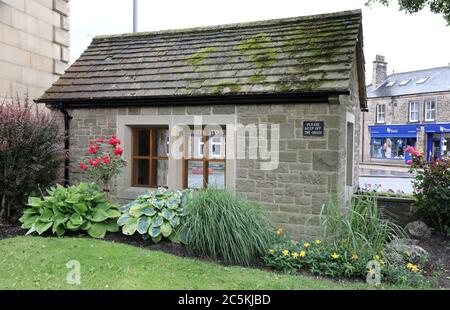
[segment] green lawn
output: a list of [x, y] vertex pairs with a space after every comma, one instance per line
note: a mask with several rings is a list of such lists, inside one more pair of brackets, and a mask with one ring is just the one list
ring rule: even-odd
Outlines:
[[[362, 283], [339, 283], [327, 280], [320, 280], [310, 277], [279, 274], [249, 268], [235, 267], [227, 267], [194, 259], [183, 258], [156, 251], [152, 251], [131, 246], [85, 238], [52, 238], [30, 237], [15, 237], [15, 238], [0, 240], [0, 289], [217, 289], [221, 290], [226, 289], [365, 289], [370, 288]], [[81, 286], [66, 284], [66, 275], [68, 270], [65, 265], [69, 260], [78, 260], [81, 265]]]

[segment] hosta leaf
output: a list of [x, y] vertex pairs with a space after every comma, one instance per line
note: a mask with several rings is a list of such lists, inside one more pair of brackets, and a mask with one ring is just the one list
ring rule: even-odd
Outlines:
[[50, 209], [43, 209], [41, 215], [39, 216], [39, 220], [43, 222], [51, 222], [54, 220], [52, 220], [54, 215], [52, 210]]
[[154, 200], [154, 205], [157, 209], [161, 210], [165, 205], [165, 202], [161, 200], [156, 200], [155, 202]]
[[168, 238], [171, 242], [176, 243], [180, 243], [179, 237], [179, 233], [174, 233], [174, 232], [169, 236], [168, 237]]
[[133, 201], [119, 208], [119, 211], [123, 213], [128, 212], [131, 207], [140, 203], [137, 203], [139, 202]]
[[174, 217], [169, 221], [173, 228], [174, 226], [174, 228], [177, 227], [180, 223], [180, 217], [176, 216]]
[[40, 198], [36, 197], [29, 197], [28, 202], [27, 206], [28, 205], [34, 207], [38, 207], [42, 206], [43, 202]]
[[32, 233], [36, 231], [36, 226], [34, 222], [31, 227], [27, 232], [26, 235], [32, 234]]
[[152, 216], [156, 214], [158, 212], [155, 210], [156, 209], [150, 206], [146, 206], [148, 207], [144, 207], [141, 211], [144, 215], [148, 216]]
[[88, 233], [91, 237], [96, 238], [104, 238], [105, 235], [107, 231], [107, 225], [106, 225], [103, 223], [92, 223], [91, 227], [87, 230]]
[[186, 227], [182, 227], [180, 231], [179, 232], [179, 238], [182, 243], [186, 245], [189, 243], [189, 231]]
[[160, 228], [161, 232], [164, 237], [166, 237], [170, 236], [170, 235], [173, 231], [173, 230], [170, 224], [166, 222], [166, 223], [163, 224]]
[[88, 206], [87, 208], [86, 204], [82, 203], [77, 203], [73, 205], [73, 209], [79, 214], [83, 214], [87, 212], [88, 210]]
[[116, 220], [114, 219], [110, 219], [104, 222], [104, 223], [108, 232], [117, 232], [119, 231], [119, 227]]
[[158, 235], [160, 236], [154, 237], [151, 238], [153, 242], [157, 243], [161, 241], [162, 239], [162, 235]]
[[146, 234], [148, 230], [151, 223], [149, 218], [147, 216], [143, 216], [138, 219], [138, 223], [137, 230], [140, 234]]
[[63, 236], [65, 232], [65, 228], [64, 223], [61, 222], [57, 223], [55, 222], [53, 225], [52, 229], [52, 233], [55, 234], [60, 237], [61, 236]]
[[155, 238], [159, 236], [160, 236], [161, 232], [161, 231], [160, 227], [150, 227], [149, 232], [148, 230], [149, 235], [153, 238]]
[[147, 233], [146, 233], [142, 235], [143, 240], [148, 240], [150, 237], [151, 236]]
[[53, 224], [52, 222], [43, 222], [38, 220], [35, 224], [35, 228], [36, 232], [40, 235], [50, 228]]
[[121, 216], [121, 213], [116, 209], [108, 209], [106, 212], [109, 218], [117, 218]]
[[94, 222], [102, 222], [109, 218], [108, 214], [105, 210], [99, 209], [95, 209], [91, 216], [90, 220]]
[[139, 205], [135, 205], [130, 208], [129, 211], [130, 215], [136, 218], [140, 217], [142, 214], [141, 208], [142, 210], [143, 208], [143, 207], [140, 203]]
[[70, 218], [69, 222], [74, 225], [77, 226], [81, 226], [83, 223], [83, 219], [81, 215], [75, 213], [71, 215]]
[[137, 218], [130, 218], [125, 224], [122, 229], [122, 232], [126, 235], [132, 235], [136, 232], [137, 228], [138, 220]]
[[24, 214], [19, 220], [19, 221], [24, 224], [21, 227], [25, 229], [29, 229], [35, 223], [39, 216], [39, 214]]
[[158, 227], [162, 225], [163, 223], [164, 222], [162, 217], [158, 215], [159, 216], [155, 216], [157, 217], [153, 218], [152, 224], [152, 227]]
[[126, 213], [121, 215], [117, 221], [117, 224], [120, 226], [122, 226], [131, 218], [129, 214]]
[[163, 217], [168, 220], [172, 219], [175, 215], [175, 214], [172, 210], [168, 209], [164, 209], [161, 214], [162, 216]]
[[105, 202], [106, 203], [100, 203], [96, 205], [96, 209], [101, 209], [106, 211], [113, 207], [113, 205]]

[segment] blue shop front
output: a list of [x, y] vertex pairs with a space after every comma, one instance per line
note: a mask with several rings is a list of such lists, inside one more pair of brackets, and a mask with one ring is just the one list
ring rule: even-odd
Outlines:
[[369, 127], [371, 137], [370, 144], [370, 151], [371, 159], [378, 160], [390, 160], [406, 162], [410, 159], [410, 155], [405, 151], [408, 146], [416, 147], [417, 141], [417, 136], [420, 132], [420, 125], [374, 125]]
[[427, 148], [427, 160], [439, 159], [443, 159], [441, 157], [450, 155], [450, 153], [448, 150], [448, 142], [450, 138], [450, 123], [444, 123], [440, 124], [425, 124], [424, 129], [426, 137], [427, 145], [426, 150]]

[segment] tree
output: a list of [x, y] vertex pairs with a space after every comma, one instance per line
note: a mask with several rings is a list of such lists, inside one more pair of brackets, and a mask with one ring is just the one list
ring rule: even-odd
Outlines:
[[[447, 25], [450, 25], [450, 0], [398, 0], [399, 6], [401, 11], [404, 11], [410, 14], [416, 13], [424, 9], [428, 5], [431, 11], [432, 12], [438, 14], [442, 14], [444, 18], [447, 22]], [[387, 6], [388, 6], [391, 0], [368, 0], [367, 5], [378, 2]]]

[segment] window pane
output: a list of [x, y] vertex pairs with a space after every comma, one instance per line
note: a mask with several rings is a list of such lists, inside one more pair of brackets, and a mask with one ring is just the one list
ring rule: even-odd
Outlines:
[[383, 144], [383, 140], [381, 139], [373, 139], [372, 142], [372, 157], [375, 158], [382, 158]]
[[224, 158], [225, 156], [225, 131], [223, 130], [213, 130], [210, 132], [209, 139], [209, 149], [210, 147], [209, 157], [216, 158]]
[[209, 168], [208, 187], [213, 187], [222, 189], [225, 188], [225, 163], [216, 163], [210, 162], [209, 164]]
[[145, 159], [137, 159], [139, 160], [134, 160], [134, 164], [135, 172], [134, 170], [135, 180], [135, 184], [138, 185], [149, 185], [149, 160]]
[[166, 160], [152, 160], [152, 185], [155, 187], [167, 187], [168, 185], [168, 161]]
[[144, 130], [136, 130], [136, 154], [134, 155], [141, 156], [149, 156], [150, 152], [150, 132], [148, 129]]
[[154, 143], [155, 148], [152, 155], [156, 157], [168, 157], [169, 155], [169, 144], [168, 146], [169, 140], [169, 133], [168, 129], [154, 129], [154, 139], [156, 139]]
[[187, 187], [190, 188], [203, 188], [203, 162], [201, 161], [187, 161]]
[[192, 130], [190, 135], [189, 138], [188, 145], [189, 145], [188, 149], [188, 153], [186, 156], [190, 158], [203, 158], [204, 152], [204, 145], [203, 141], [202, 130]]

